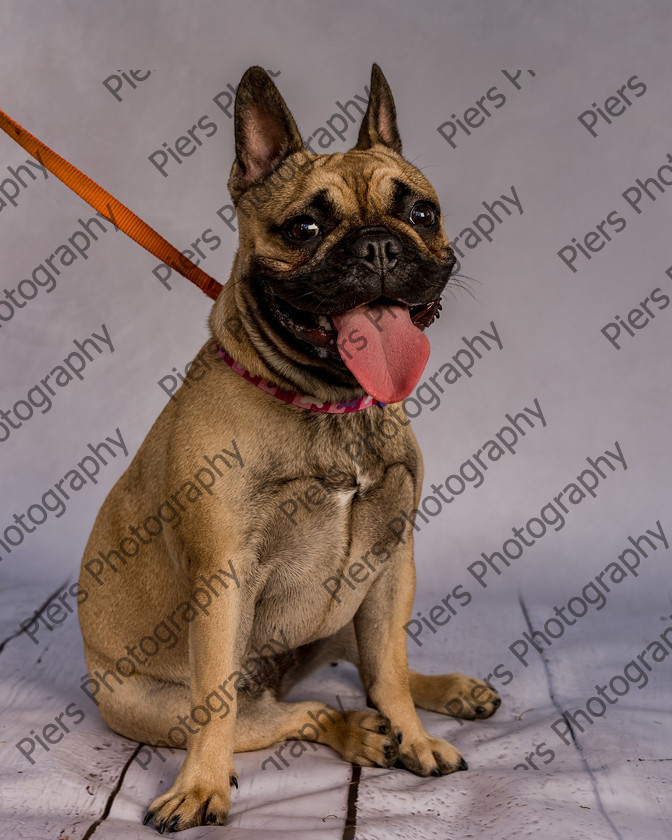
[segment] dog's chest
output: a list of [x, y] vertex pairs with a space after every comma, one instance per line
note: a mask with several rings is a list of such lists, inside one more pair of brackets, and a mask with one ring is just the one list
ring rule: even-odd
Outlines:
[[355, 468], [348, 476], [322, 477], [318, 474], [283, 483], [282, 490], [275, 495], [273, 511], [267, 511], [274, 526], [267, 530], [275, 536], [265, 544], [259, 558], [259, 568], [262, 581], [256, 602], [255, 623], [260, 631], [274, 633], [281, 627], [294, 647], [333, 634], [350, 620], [380, 574], [393, 573], [399, 546], [403, 545], [398, 532], [404, 511], [410, 515], [413, 505], [413, 479], [406, 465], [398, 463], [369, 470], [364, 467]]

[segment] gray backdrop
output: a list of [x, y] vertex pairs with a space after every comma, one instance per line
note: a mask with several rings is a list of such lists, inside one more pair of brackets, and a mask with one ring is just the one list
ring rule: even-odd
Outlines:
[[[473, 598], [447, 625], [422, 630], [423, 649], [409, 642], [411, 657], [422, 654], [433, 670], [470, 670], [485, 676], [495, 663], [517, 664], [508, 647], [526, 627], [518, 599], [543, 622], [622, 554], [637, 569], [608, 593], [606, 605], [562, 633], [583, 656], [587, 678], [576, 688], [574, 704], [589, 696], [603, 656], [592, 645], [623, 643], [625, 660], [657, 635], [671, 611], [669, 557], [662, 537], [672, 536], [669, 497], [671, 450], [669, 442], [672, 261], [670, 230], [672, 191], [670, 4], [666, 0], [566, 2], [273, 2], [23, 2], [0, 2], [0, 107], [119, 198], [182, 250], [208, 230], [214, 246], [200, 265], [223, 283], [237, 246], [226, 183], [234, 146], [229, 93], [251, 63], [271, 70], [305, 138], [321, 138], [329, 153], [354, 145], [373, 60], [381, 65], [395, 96], [406, 157], [425, 172], [439, 193], [448, 234], [456, 240], [468, 289], [446, 294], [442, 316], [429, 332], [433, 351], [423, 380], [453, 362], [451, 385], [439, 376], [443, 394], [424, 386], [410, 408], [426, 462], [425, 497], [469, 459], [525, 408], [541, 407], [545, 425], [518, 420], [519, 440], [449, 504], [427, 502], [417, 535], [418, 611], [425, 615], [460, 583]], [[48, 179], [4, 133], [0, 138], [0, 351], [0, 464], [0, 574], [5, 595], [4, 636], [66, 580], [74, 578], [96, 511], [168, 398], [157, 381], [186, 364], [205, 339], [209, 300], [175, 274], [170, 292], [153, 273], [158, 261], [120, 233], [91, 226], [98, 239], [84, 236], [82, 227], [95, 213], [51, 175]], [[129, 453], [116, 455], [30, 534], [14, 523], [100, 443], [119, 429]], [[49, 408], [35, 386], [70, 354], [105, 326], [115, 352], [99, 341], [80, 377], [56, 388]], [[200, 144], [179, 161], [161, 153], [201, 119]], [[507, 550], [510, 564], [477, 579], [483, 555]], [[468, 341], [494, 324], [501, 343], [475, 344], [482, 357], [468, 351]], [[637, 551], [630, 540], [661, 527], [655, 550]], [[565, 523], [547, 505], [564, 489]], [[650, 679], [661, 688], [670, 675], [666, 662]], [[594, 494], [578, 490], [566, 489], [581, 475]], [[53, 253], [61, 273], [56, 277], [44, 261]]]

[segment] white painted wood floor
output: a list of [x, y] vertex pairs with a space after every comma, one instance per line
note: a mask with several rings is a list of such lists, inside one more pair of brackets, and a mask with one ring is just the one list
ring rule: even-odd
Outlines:
[[[671, 657], [655, 664], [643, 689], [632, 686], [627, 694], [565, 745], [550, 728], [564, 709], [584, 708], [596, 681], [607, 682], [672, 623], [672, 617], [640, 608], [629, 611], [614, 609], [589, 617], [525, 668], [508, 655], [514, 679], [501, 690], [504, 704], [492, 720], [465, 724], [430, 713], [420, 713], [430, 732], [453, 741], [468, 759], [470, 771], [443, 778], [420, 779], [402, 771], [363, 770], [350, 823], [346, 826], [352, 769], [325, 746], [291, 759], [284, 769], [260, 768], [272, 749], [236, 756], [240, 785], [227, 826], [196, 829], [181, 834], [185, 839], [225, 837], [249, 840], [307, 838], [372, 840], [442, 838], [520, 838], [669, 840], [672, 835], [672, 770]], [[4, 590], [0, 597], [1, 748], [0, 791], [0, 837], [15, 840], [133, 840], [152, 837], [154, 829], [140, 825], [147, 805], [175, 776], [184, 753], [164, 754], [165, 764], [155, 757], [144, 770], [133, 759], [139, 746], [110, 732], [78, 685], [85, 671], [78, 625], [74, 615], [34, 643], [24, 634], [15, 635], [19, 624], [46, 600], [36, 587]], [[507, 645], [526, 626], [521, 607], [509, 599], [485, 624], [482, 612], [468, 612], [432, 646], [433, 657], [411, 644], [412, 666], [434, 673], [458, 668], [482, 676], [502, 659]], [[345, 706], [364, 707], [364, 699], [353, 668], [343, 665], [323, 670], [301, 686], [295, 697], [317, 697], [333, 705], [336, 693]], [[15, 745], [37, 734], [68, 707], [72, 716], [61, 717], [70, 731], [47, 751], [35, 743], [30, 762]], [[526, 605], [532, 625], [548, 616], [548, 604]], [[541, 758], [532, 757], [539, 770], [514, 768], [540, 745]], [[437, 652], [446, 650], [446, 666], [437, 668]]]

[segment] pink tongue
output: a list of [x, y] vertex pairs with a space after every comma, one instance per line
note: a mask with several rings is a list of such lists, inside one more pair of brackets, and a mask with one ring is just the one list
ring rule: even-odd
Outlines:
[[342, 359], [364, 390], [378, 401], [392, 403], [403, 400], [411, 393], [421, 376], [430, 354], [430, 344], [423, 332], [413, 324], [407, 307], [401, 305], [387, 306], [377, 306], [365, 305], [331, 318], [338, 333], [338, 348]]

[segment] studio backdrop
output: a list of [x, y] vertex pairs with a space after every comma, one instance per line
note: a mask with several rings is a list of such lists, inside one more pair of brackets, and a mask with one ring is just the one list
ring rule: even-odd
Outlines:
[[[371, 64], [379, 63], [394, 94], [405, 157], [433, 183], [458, 262], [438, 319], [427, 332], [433, 350], [422, 378], [404, 405], [424, 453], [425, 479], [417, 515], [390, 512], [399, 534], [414, 534], [418, 587], [407, 639], [411, 667], [431, 673], [459, 671], [486, 679], [503, 697], [502, 709], [488, 722], [465, 723], [423, 712], [426, 728], [458, 746], [471, 771], [428, 781], [398, 770], [364, 770], [354, 803], [348, 792], [352, 769], [327, 748], [283, 753], [284, 763], [270, 749], [236, 758], [242, 785], [229, 819], [233, 837], [471, 837], [670, 837], [670, 702], [672, 634], [670, 443], [672, 324], [672, 10], [667, 0], [342, 2], [103, 2], [3, 0], [0, 4], [0, 108], [117, 197], [214, 278], [226, 282], [236, 249], [238, 221], [226, 184], [233, 157], [233, 102], [242, 72], [255, 63], [271, 74], [313, 153], [341, 152], [353, 147], [368, 100]], [[142, 763], [131, 759], [138, 745], [109, 731], [81, 685], [85, 670], [73, 585], [97, 509], [188, 372], [189, 364], [206, 340], [211, 300], [117, 230], [4, 134], [0, 138], [0, 612], [2, 837], [144, 837], [143, 810], [174, 779], [184, 754], [163, 751]], [[322, 671], [294, 695], [366, 707], [353, 668]], [[218, 829], [199, 829], [192, 836], [215, 836]]]

